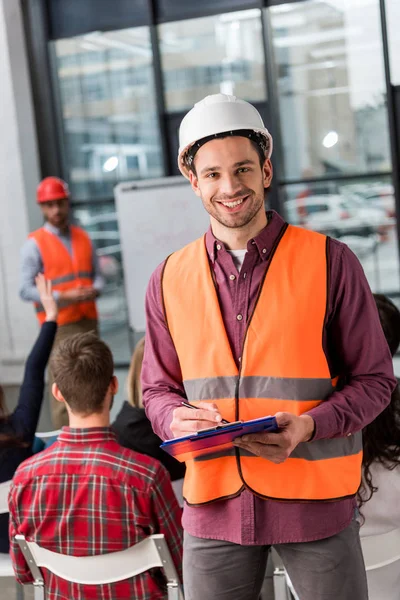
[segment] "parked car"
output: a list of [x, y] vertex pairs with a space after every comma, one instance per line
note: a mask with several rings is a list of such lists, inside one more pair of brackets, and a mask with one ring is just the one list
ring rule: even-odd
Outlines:
[[389, 183], [377, 182], [378, 183], [366, 184], [358, 184], [345, 186], [341, 189], [341, 193], [345, 196], [349, 194], [358, 196], [363, 202], [365, 206], [376, 207], [384, 210], [389, 218], [395, 219], [395, 198], [393, 185]]
[[334, 194], [311, 196], [290, 200], [285, 203], [288, 221], [294, 225], [298, 225], [338, 238], [347, 235], [369, 236], [375, 234], [385, 235], [391, 224], [384, 210], [374, 207], [366, 207], [355, 199]]

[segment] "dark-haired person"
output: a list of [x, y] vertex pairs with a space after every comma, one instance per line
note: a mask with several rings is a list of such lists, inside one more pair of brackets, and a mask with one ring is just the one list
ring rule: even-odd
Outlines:
[[[234, 421], [275, 415], [280, 432], [251, 434], [236, 439], [234, 452], [229, 448], [187, 462], [183, 492], [184, 562], [185, 600], [257, 600], [263, 582], [269, 545], [277, 549], [301, 600], [366, 600], [368, 594], [365, 569], [361, 547], [355, 497], [361, 481], [362, 429], [386, 407], [396, 384], [390, 354], [380, 325], [375, 303], [359, 261], [345, 244], [318, 233], [290, 225], [274, 210], [265, 211], [265, 200], [272, 181], [272, 138], [255, 107], [233, 96], [216, 93], [199, 101], [181, 122], [178, 166], [210, 216], [210, 228], [202, 237], [170, 255], [152, 274], [146, 296], [146, 340], [142, 374], [144, 407], [155, 432], [163, 439], [185, 435], [217, 425], [223, 419]], [[182, 397], [196, 404], [198, 410], [182, 407]]]
[[[400, 596], [400, 419], [400, 391], [398, 385], [392, 395], [391, 402], [380, 415], [363, 430], [363, 483], [359, 491], [359, 498], [363, 524], [360, 532], [365, 552], [368, 545], [377, 557], [377, 563], [382, 562], [382, 566], [367, 573], [370, 600], [398, 600]], [[385, 295], [374, 294], [383, 330], [393, 357], [400, 344], [400, 311]]]
[[[52, 390], [56, 399], [66, 405], [70, 426], [63, 428], [55, 444], [22, 464], [15, 474], [9, 498], [11, 554], [17, 579], [21, 584], [33, 581], [28, 566], [14, 538], [18, 532], [53, 552], [77, 556], [90, 556], [125, 550], [153, 533], [164, 533], [178, 572], [181, 570], [181, 512], [172, 489], [167, 471], [159, 462], [147, 456], [122, 447], [110, 427], [110, 410], [118, 385], [111, 352], [107, 345], [91, 333], [73, 335], [62, 342], [54, 351], [51, 364], [55, 380]], [[46, 594], [47, 600], [102, 600], [106, 598], [110, 600], [158, 600], [166, 595], [159, 578], [150, 571], [118, 583], [97, 586], [71, 583], [45, 572]]]
[[[152, 457], [160, 461], [168, 470], [172, 482], [182, 480], [185, 473], [185, 466], [160, 448], [162, 441], [153, 431], [151, 424], [145, 413], [142, 398], [142, 390], [140, 381], [144, 350], [144, 336], [136, 345], [132, 357], [127, 379], [127, 390], [128, 400], [124, 402], [121, 409], [112, 425], [112, 429], [116, 433], [119, 443], [123, 446]], [[179, 490], [179, 486], [174, 486], [174, 491]]]
[[[20, 389], [17, 408], [7, 416], [3, 390], [0, 386], [0, 483], [11, 480], [18, 466], [25, 460], [32, 455], [32, 445], [40, 414], [43, 399], [45, 370], [52, 348], [57, 329], [57, 319], [58, 309], [52, 294], [51, 283], [45, 280], [44, 275], [39, 275], [36, 279], [36, 285], [46, 316], [39, 335], [26, 363], [23, 381]], [[1, 514], [0, 519], [0, 553], [8, 553], [9, 547], [8, 531], [9, 521], [8, 514]]]

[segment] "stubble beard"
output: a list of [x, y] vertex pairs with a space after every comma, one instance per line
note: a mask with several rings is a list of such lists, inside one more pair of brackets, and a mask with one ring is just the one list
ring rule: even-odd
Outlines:
[[245, 203], [249, 203], [249, 206], [245, 207], [244, 213], [221, 214], [216, 207], [215, 200], [211, 200], [208, 204], [204, 201], [203, 197], [201, 197], [205, 210], [220, 224], [230, 229], [239, 229], [248, 226], [252, 221], [264, 207], [264, 193], [262, 196], [251, 190], [250, 194], [242, 194], [249, 196]]

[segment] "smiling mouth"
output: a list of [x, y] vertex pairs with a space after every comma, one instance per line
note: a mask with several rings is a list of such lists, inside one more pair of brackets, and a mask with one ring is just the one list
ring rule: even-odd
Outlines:
[[246, 196], [242, 198], [234, 201], [224, 202], [220, 201], [220, 203], [229, 208], [234, 208], [240, 205], [246, 200], [247, 200], [248, 196]]

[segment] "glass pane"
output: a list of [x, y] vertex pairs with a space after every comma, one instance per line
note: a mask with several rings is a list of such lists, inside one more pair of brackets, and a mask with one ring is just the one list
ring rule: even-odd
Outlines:
[[391, 84], [398, 86], [400, 85], [400, 63], [399, 59], [400, 55], [400, 31], [399, 27], [400, 19], [400, 4], [399, 0], [386, 0], [386, 17], [388, 32], [391, 79]]
[[350, 247], [360, 260], [373, 291], [397, 295], [400, 289], [399, 266], [395, 211], [394, 189], [389, 177], [382, 177], [378, 179], [321, 182], [312, 184], [290, 185], [286, 186], [285, 216], [290, 223], [311, 229], [339, 239]]
[[148, 26], [103, 33], [99, 32], [53, 42], [61, 100], [66, 158], [69, 172], [69, 181], [74, 199], [91, 200], [113, 196], [113, 188], [118, 181], [163, 176], [163, 171], [159, 129], [156, 112], [150, 36]]
[[206, 95], [217, 93], [232, 94], [250, 101], [261, 101], [266, 99], [266, 87], [264, 73], [264, 55], [262, 39], [261, 12], [259, 8], [209, 17], [167, 23], [158, 26], [165, 89], [166, 105], [169, 112], [175, 112], [187, 110]]
[[100, 267], [105, 280], [105, 288], [97, 302], [99, 314], [101, 336], [111, 347], [116, 363], [129, 363], [131, 354], [129, 340], [129, 332], [127, 308], [125, 298], [122, 262], [117, 216], [113, 202], [96, 204], [89, 203], [72, 207], [75, 221], [85, 229], [93, 241], [99, 255]]
[[270, 9], [275, 57], [277, 67], [281, 130], [284, 150], [285, 177], [289, 179], [311, 178], [339, 173], [391, 172], [385, 81], [382, 48], [379, 0], [310, 0], [305, 2], [277, 6]]

